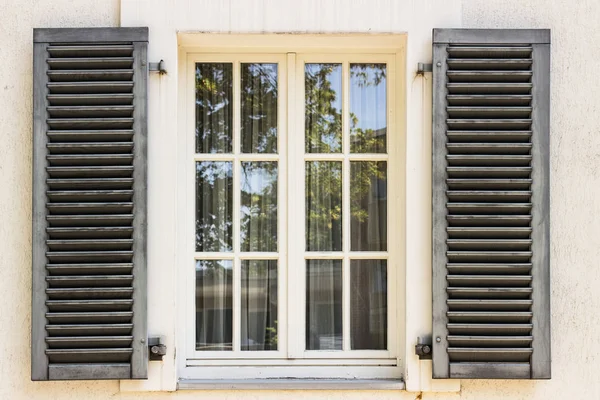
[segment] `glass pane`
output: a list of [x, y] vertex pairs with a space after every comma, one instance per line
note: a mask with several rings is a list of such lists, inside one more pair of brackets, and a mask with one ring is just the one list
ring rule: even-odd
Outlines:
[[240, 179], [241, 191], [240, 224], [241, 251], [277, 251], [277, 179], [278, 169], [277, 162], [242, 162]]
[[255, 351], [260, 350], [277, 350], [277, 309], [278, 305], [277, 290], [277, 260], [243, 260], [241, 266], [241, 350]]
[[351, 350], [387, 350], [387, 260], [351, 260], [350, 266], [351, 304], [350, 318], [351, 328]]
[[241, 153], [277, 153], [277, 64], [251, 64], [241, 63]]
[[341, 153], [342, 145], [342, 64], [305, 64], [305, 148], [307, 153]]
[[386, 64], [350, 64], [350, 149], [352, 153], [386, 153], [386, 148], [387, 119]]
[[205, 252], [232, 251], [232, 211], [233, 198], [232, 162], [218, 162], [206, 161], [204, 162], [196, 162], [196, 252]]
[[212, 260], [210, 261], [196, 261], [196, 350], [213, 351], [232, 350], [232, 262], [228, 260]]
[[232, 146], [233, 113], [232, 106], [232, 63], [196, 63], [196, 153], [232, 153]]
[[305, 205], [306, 211], [306, 251], [342, 251], [342, 162], [312, 161], [306, 163]]
[[342, 260], [307, 260], [306, 271], [306, 350], [342, 350]]
[[351, 231], [351, 251], [387, 251], [387, 180], [386, 176], [387, 162], [369, 162], [361, 161], [359, 162], [351, 162], [350, 181]]

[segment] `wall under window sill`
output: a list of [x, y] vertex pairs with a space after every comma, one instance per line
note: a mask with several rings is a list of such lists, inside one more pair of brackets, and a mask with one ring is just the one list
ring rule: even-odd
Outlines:
[[177, 389], [180, 390], [275, 390], [404, 390], [405, 386], [403, 381], [398, 379], [252, 379], [244, 380], [240, 379], [220, 380], [203, 380], [183, 379], [178, 382]]

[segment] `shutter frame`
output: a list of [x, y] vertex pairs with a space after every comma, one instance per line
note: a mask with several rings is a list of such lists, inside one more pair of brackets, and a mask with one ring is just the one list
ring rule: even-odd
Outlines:
[[[550, 379], [550, 294], [549, 147], [549, 126], [550, 44], [550, 29], [433, 29], [433, 109], [432, 142], [432, 276], [433, 314], [433, 378], [498, 379]], [[498, 362], [472, 362], [451, 364], [448, 337], [448, 269], [447, 196], [448, 184], [447, 159], [448, 79], [447, 48], [452, 45], [516, 46], [525, 44], [532, 47], [531, 131], [531, 200], [531, 273], [531, 320], [532, 352], [528, 363]]]
[[[33, 131], [32, 272], [32, 322], [31, 379], [35, 381], [45, 380], [106, 379], [147, 379], [148, 361], [147, 332], [147, 283], [146, 268], [147, 246], [147, 170], [146, 166], [147, 148], [147, 57], [148, 27], [134, 28], [67, 28], [33, 29]], [[48, 278], [50, 274], [46, 266], [49, 260], [47, 256], [49, 235], [47, 229], [49, 225], [47, 218], [50, 213], [48, 207], [51, 202], [47, 196], [49, 173], [48, 151], [49, 138], [46, 131], [51, 130], [48, 121], [51, 116], [48, 110], [49, 105], [48, 46], [94, 46], [103, 44], [132, 46], [133, 91], [132, 136], [133, 148], [130, 153], [133, 158], [132, 187], [133, 219], [132, 268], [130, 273], [133, 277], [131, 297], [133, 304], [129, 315], [133, 328], [128, 336], [132, 336], [133, 340], [123, 354], [132, 353], [127, 361], [114, 362], [109, 359], [104, 360], [102, 355], [78, 355], [76, 361], [56, 361], [51, 363], [47, 354], [49, 334], [46, 329], [48, 308], [47, 303]], [[76, 140], [86, 141], [75, 132], [69, 132], [65, 135], [74, 135]], [[81, 172], [83, 178], [91, 178], [89, 170]], [[66, 82], [87, 80], [67, 77]], [[92, 336], [89, 332], [70, 335]], [[99, 108], [106, 107], [105, 103], [100, 102]], [[91, 315], [92, 311], [78, 310]], [[78, 94], [92, 93], [84, 90]], [[73, 356], [67, 349], [67, 357]], [[82, 69], [76, 66], [67, 69]], [[94, 69], [107, 69], [101, 66]], [[99, 130], [111, 130], [105, 127]], [[80, 271], [75, 276], [84, 274]], [[72, 127], [67, 130], [78, 130]], [[123, 350], [118, 348], [116, 353]]]

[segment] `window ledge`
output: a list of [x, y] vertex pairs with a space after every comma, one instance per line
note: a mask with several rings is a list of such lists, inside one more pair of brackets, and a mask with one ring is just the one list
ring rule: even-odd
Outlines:
[[208, 380], [180, 379], [178, 385], [178, 390], [196, 390], [200, 389], [209, 390], [403, 390], [405, 386], [403, 381], [399, 379], [252, 379], [244, 380], [240, 379], [220, 380], [222, 379]]

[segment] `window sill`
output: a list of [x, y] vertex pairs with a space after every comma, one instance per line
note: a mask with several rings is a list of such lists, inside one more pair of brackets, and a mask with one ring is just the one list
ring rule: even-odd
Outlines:
[[403, 381], [399, 379], [252, 379], [244, 380], [240, 379], [220, 380], [207, 380], [181, 379], [178, 384], [178, 390], [403, 390], [405, 386]]

